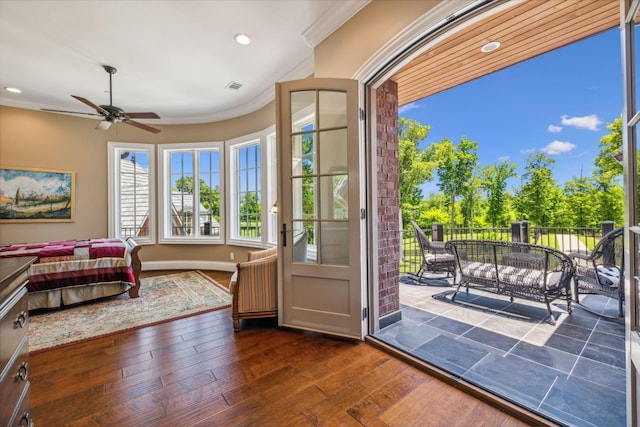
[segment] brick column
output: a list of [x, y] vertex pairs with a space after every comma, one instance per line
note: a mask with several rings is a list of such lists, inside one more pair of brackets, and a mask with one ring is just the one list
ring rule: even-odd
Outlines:
[[399, 214], [399, 174], [398, 141], [398, 113], [397, 84], [392, 81], [387, 81], [377, 89], [376, 97], [377, 121], [376, 135], [377, 179], [378, 238], [379, 280], [379, 313], [381, 328], [386, 324], [392, 323], [400, 318], [399, 287], [399, 267], [401, 243], [401, 228]]

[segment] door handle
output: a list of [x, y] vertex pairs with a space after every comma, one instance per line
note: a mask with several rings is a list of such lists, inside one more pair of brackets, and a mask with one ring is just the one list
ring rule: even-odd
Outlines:
[[287, 230], [286, 223], [283, 223], [282, 226], [281, 234], [282, 234], [283, 247], [286, 247], [286, 236]]

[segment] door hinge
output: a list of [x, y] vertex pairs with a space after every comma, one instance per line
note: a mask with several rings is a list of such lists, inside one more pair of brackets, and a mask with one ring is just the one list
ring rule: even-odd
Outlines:
[[359, 116], [360, 120], [364, 120], [365, 118], [365, 113], [364, 109], [360, 108], [359, 109]]
[[360, 211], [360, 219], [362, 220], [366, 219], [366, 210], [365, 208], [361, 208]]
[[362, 320], [363, 320], [367, 319], [368, 315], [368, 308], [366, 307], [362, 309]]

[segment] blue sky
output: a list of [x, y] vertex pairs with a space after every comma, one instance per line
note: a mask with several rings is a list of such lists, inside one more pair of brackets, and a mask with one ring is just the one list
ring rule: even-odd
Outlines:
[[[507, 157], [518, 166], [518, 174], [523, 173], [528, 153], [543, 152], [556, 161], [553, 167], [554, 178], [561, 185], [574, 177], [590, 176], [594, 167], [593, 162], [598, 153], [600, 139], [609, 132], [606, 126], [622, 114], [622, 79], [619, 29], [614, 29], [446, 91], [401, 107], [398, 115], [432, 126], [429, 135], [421, 144], [422, 148], [445, 137], [457, 144], [463, 136], [477, 142], [480, 166], [498, 162]], [[434, 182], [423, 185], [423, 195], [438, 191]], [[509, 190], [520, 183], [519, 179], [512, 179]]]

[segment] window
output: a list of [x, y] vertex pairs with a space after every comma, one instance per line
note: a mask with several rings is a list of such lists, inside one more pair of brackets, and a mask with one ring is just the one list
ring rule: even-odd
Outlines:
[[109, 178], [108, 182], [109, 218], [109, 236], [123, 238], [134, 237], [137, 243], [144, 244], [155, 243], [155, 197], [155, 158], [154, 145], [149, 144], [108, 142], [108, 162]]
[[229, 243], [247, 246], [255, 246], [260, 247], [270, 243], [275, 244], [277, 240], [277, 217], [270, 213], [276, 199], [275, 134], [273, 128], [264, 131], [232, 140], [227, 142], [228, 163], [229, 167], [228, 203], [229, 209], [228, 223]]
[[223, 157], [222, 156], [223, 144], [219, 142], [200, 143], [167, 144], [158, 146], [159, 163], [161, 179], [159, 193], [162, 199], [159, 211], [161, 224], [160, 243], [224, 243], [223, 231], [224, 193], [221, 180], [224, 175]]

